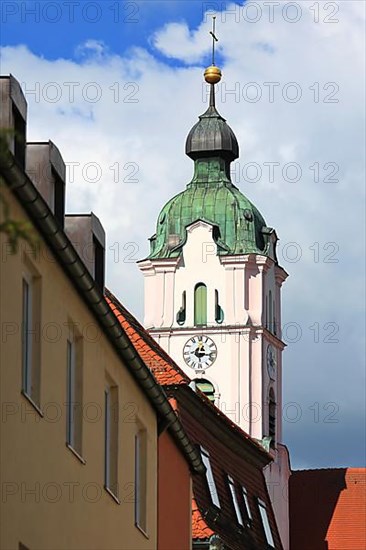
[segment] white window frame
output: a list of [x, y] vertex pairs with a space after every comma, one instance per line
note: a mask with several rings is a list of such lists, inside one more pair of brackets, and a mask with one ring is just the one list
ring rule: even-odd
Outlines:
[[22, 388], [28, 397], [32, 397], [32, 379], [33, 357], [33, 350], [32, 337], [33, 331], [32, 327], [33, 313], [33, 296], [32, 279], [29, 275], [23, 274], [22, 300], [22, 305], [23, 309], [22, 314], [23, 327], [22, 342], [23, 349], [22, 350]]
[[229, 474], [227, 477], [230, 490], [233, 502], [236, 515], [238, 523], [242, 526], [244, 526], [244, 523], [240, 508], [237, 497], [235, 489], [235, 484], [233, 479]]
[[22, 279], [21, 302], [22, 306], [21, 345], [21, 392], [28, 400], [41, 416], [43, 416], [40, 406], [41, 396], [41, 336], [40, 332], [41, 328], [41, 278], [39, 274], [33, 266], [28, 264], [28, 259], [25, 257], [25, 265], [22, 270]]
[[104, 431], [105, 439], [105, 462], [104, 481], [106, 488], [110, 489], [111, 482], [110, 477], [110, 467], [111, 457], [110, 453], [111, 439], [111, 399], [110, 388], [106, 386], [104, 394], [105, 420], [105, 427]]
[[76, 358], [75, 341], [67, 339], [67, 344], [67, 444], [75, 449], [75, 419], [74, 408], [75, 404], [76, 362]]
[[221, 508], [220, 501], [218, 495], [216, 484], [214, 478], [212, 469], [210, 461], [210, 456], [208, 452], [201, 446], [200, 448], [203, 462], [206, 468], [206, 478], [210, 493], [211, 499], [213, 504], [219, 508]]
[[[147, 451], [146, 447], [147, 443], [147, 435], [145, 429], [139, 429], [135, 436], [135, 523], [146, 535], [147, 531], [147, 504], [146, 500], [147, 496], [146, 494], [147, 486], [146, 488], [147, 466], [146, 462], [147, 460]], [[141, 471], [141, 467], [145, 470], [142, 472]], [[141, 502], [143, 498], [145, 502]], [[141, 478], [141, 473], [142, 473], [142, 479]], [[145, 487], [142, 486], [143, 483]]]
[[[118, 496], [118, 457], [119, 459], [118, 444], [119, 430], [118, 423], [118, 388], [114, 383], [107, 381], [104, 393], [104, 412], [105, 416], [104, 429], [104, 485], [106, 490], [119, 505], [120, 503]], [[117, 411], [113, 409], [116, 405]]]
[[248, 517], [249, 520], [252, 521], [252, 515], [249, 503], [247, 490], [243, 485], [242, 487], [242, 493], [245, 506]]
[[258, 498], [258, 503], [260, 515], [261, 515], [262, 523], [268, 545], [274, 548], [275, 548], [275, 546], [272, 533], [270, 526], [265, 503], [259, 499]]
[[142, 460], [141, 453], [141, 436], [139, 431], [135, 436], [135, 521], [138, 526], [142, 528], [141, 521], [141, 504], [140, 500], [141, 494], [141, 481], [140, 476], [141, 458]]

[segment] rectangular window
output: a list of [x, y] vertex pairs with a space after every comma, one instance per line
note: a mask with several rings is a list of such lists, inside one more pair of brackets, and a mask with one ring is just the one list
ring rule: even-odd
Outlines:
[[249, 520], [252, 520], [252, 516], [249, 503], [247, 491], [245, 487], [242, 487], [242, 491], [243, 499], [245, 506], [247, 514]]
[[209, 454], [205, 449], [201, 447], [202, 460], [206, 468], [206, 477], [211, 497], [212, 503], [216, 506], [220, 508], [220, 503], [217, 490], [212, 470], [210, 461]]
[[28, 274], [23, 277], [22, 302], [22, 390], [32, 401], [36, 406], [40, 407], [40, 304], [40, 278]]
[[139, 527], [146, 533], [147, 531], [147, 435], [146, 430], [140, 429], [135, 436], [135, 524]]
[[118, 389], [116, 386], [108, 385], [105, 390], [105, 486], [116, 498], [118, 495], [118, 415]]
[[228, 481], [231, 494], [238, 523], [243, 526], [244, 526], [244, 524], [242, 516], [237, 498], [235, 487], [234, 479], [230, 476], [228, 476]]
[[275, 546], [270, 526], [267, 514], [265, 503], [259, 499], [258, 500], [258, 504], [261, 517], [267, 543], [272, 547], [274, 548]]
[[82, 454], [82, 388], [83, 384], [82, 375], [82, 339], [74, 334], [73, 337], [67, 340], [67, 444], [81, 456]]
[[23, 390], [29, 395], [31, 395], [31, 384], [32, 362], [32, 335], [31, 331], [32, 323], [32, 304], [31, 285], [27, 280], [23, 279], [23, 355]]

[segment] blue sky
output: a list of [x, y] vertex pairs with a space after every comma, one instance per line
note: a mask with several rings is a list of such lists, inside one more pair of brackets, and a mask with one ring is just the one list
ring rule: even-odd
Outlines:
[[[202, 21], [204, 3], [194, 0], [188, 2], [172, 0], [152, 1], [113, 1], [89, 2], [84, 0], [79, 2], [65, 2], [58, 0], [58, 8], [54, 7], [55, 2], [26, 1], [4, 2], [2, 8], [2, 19], [5, 24], [2, 31], [1, 44], [9, 45], [27, 44], [35, 54], [51, 59], [66, 58], [74, 58], [77, 46], [91, 39], [105, 42], [111, 51], [120, 54], [126, 53], [132, 45], [150, 49], [150, 36], [164, 24], [173, 21], [186, 21], [192, 29], [197, 27]], [[222, 2], [215, 2], [219, 7]], [[154, 55], [160, 55], [156, 50]]]
[[[192, 163], [184, 154], [184, 142], [190, 128], [205, 109], [206, 100], [202, 86], [202, 72], [210, 57], [209, 21], [204, 12], [209, 5], [217, 9], [217, 33], [220, 38], [218, 60], [225, 76], [218, 92], [218, 109], [234, 129], [242, 152], [233, 172], [234, 183], [252, 200], [279, 235], [279, 261], [290, 275], [283, 288], [283, 319], [288, 345], [284, 355], [284, 432], [294, 468], [363, 465], [365, 461], [364, 272], [364, 83], [359, 76], [364, 73], [364, 2], [316, 2], [319, 12], [311, 11], [312, 2], [296, 2], [299, 12], [284, 11], [285, 1], [272, 13], [259, 1], [260, 12], [248, 11], [242, 3], [180, 1], [106, 2], [77, 2], [74, 7], [75, 20], [70, 22], [70, 2], [50, 2], [2, 2], [2, 44], [1, 73], [12, 73], [25, 86], [28, 105], [28, 140], [54, 140], [66, 161], [76, 163], [75, 174], [67, 181], [67, 212], [96, 212], [107, 232], [107, 281], [110, 288], [139, 319], [143, 321], [143, 279], [134, 262], [148, 255], [148, 237], [152, 235], [159, 211], [166, 201], [186, 186], [192, 174]], [[85, 168], [94, 162], [102, 177], [96, 178]], [[66, 82], [75, 82], [75, 99], [71, 102]], [[87, 89], [100, 94], [97, 102], [88, 100]], [[27, 11], [34, 5], [39, 12], [39, 20]], [[294, 181], [293, 168], [302, 170], [299, 179]], [[273, 179], [268, 167], [271, 163], [275, 170]]]

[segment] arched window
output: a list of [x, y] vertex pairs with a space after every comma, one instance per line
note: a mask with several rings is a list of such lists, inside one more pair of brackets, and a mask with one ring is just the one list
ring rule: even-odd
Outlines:
[[275, 396], [273, 388], [271, 388], [269, 394], [269, 430], [268, 435], [272, 438], [271, 442], [271, 446], [275, 446], [276, 436], [276, 403]]
[[270, 289], [269, 294], [269, 299], [268, 297], [269, 305], [269, 319], [268, 328], [272, 333], [273, 319], [273, 308], [272, 293]]
[[215, 391], [214, 387], [212, 383], [205, 379], [195, 379], [194, 381], [196, 386], [200, 391], [206, 395], [210, 401], [214, 402], [215, 398]]
[[182, 325], [185, 323], [186, 317], [186, 291], [183, 291], [182, 296], [182, 303], [181, 307], [178, 312], [176, 317], [178, 325]]
[[220, 305], [219, 300], [219, 295], [218, 290], [215, 290], [215, 318], [216, 322], [220, 324], [223, 322], [224, 318], [224, 314], [223, 310]]
[[198, 283], [195, 287], [194, 292], [194, 322], [195, 326], [206, 325], [207, 323], [207, 289], [206, 285], [202, 283]]

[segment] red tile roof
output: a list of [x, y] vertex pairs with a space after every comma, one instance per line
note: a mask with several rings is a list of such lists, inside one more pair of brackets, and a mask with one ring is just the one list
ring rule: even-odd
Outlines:
[[298, 550], [366, 550], [366, 468], [345, 468], [343, 469], [326, 469], [297, 471], [293, 472], [290, 478], [290, 532], [291, 548]]
[[195, 499], [193, 497], [192, 502], [192, 538], [195, 540], [207, 540], [215, 533], [207, 525], [201, 514], [199, 510]]
[[108, 289], [105, 294], [105, 297], [112, 310], [126, 332], [140, 357], [150, 369], [159, 383], [164, 385], [189, 384], [191, 380], [174, 362], [153, 338], [136, 319], [119, 301]]

